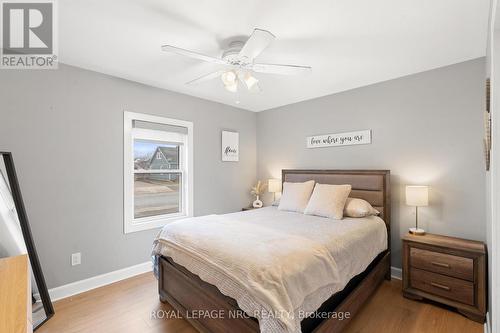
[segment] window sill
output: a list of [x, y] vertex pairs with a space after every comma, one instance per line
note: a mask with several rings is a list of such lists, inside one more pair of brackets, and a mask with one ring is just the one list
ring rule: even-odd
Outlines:
[[183, 219], [190, 217], [190, 215], [184, 215], [181, 214], [169, 217], [156, 218], [144, 219], [140, 222], [133, 222], [135, 221], [126, 222], [124, 228], [124, 232], [125, 234], [142, 231], [160, 228], [170, 223]]

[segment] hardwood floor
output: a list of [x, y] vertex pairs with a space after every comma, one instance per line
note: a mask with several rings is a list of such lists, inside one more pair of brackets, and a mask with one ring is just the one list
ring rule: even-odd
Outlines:
[[[160, 332], [165, 333], [198, 333], [184, 319], [156, 319], [151, 316], [152, 312], [157, 310], [174, 311], [169, 305], [158, 302], [157, 283], [151, 272], [65, 299], [54, 303], [56, 315], [36, 331], [42, 333], [74, 333], [78, 332], [105, 333], [123, 332], [140, 333]], [[477, 323], [467, 319], [459, 314], [433, 304], [413, 301], [401, 297], [401, 281], [397, 280], [384, 282], [374, 295], [350, 324], [345, 331], [349, 333], [367, 332], [382, 333], [398, 332], [419, 333], [459, 332], [476, 333], [483, 332], [483, 325]]]
[[402, 285], [400, 280], [394, 279], [390, 281], [384, 281], [382, 285], [349, 325], [346, 330], [345, 333], [366, 332], [394, 332], [417, 333], [463, 332], [474, 333], [481, 333], [485, 330], [483, 325], [468, 319], [458, 313], [430, 303], [410, 300], [403, 297], [401, 294]]

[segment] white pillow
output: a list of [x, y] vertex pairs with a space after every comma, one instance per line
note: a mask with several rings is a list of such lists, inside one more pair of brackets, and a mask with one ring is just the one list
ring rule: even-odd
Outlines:
[[378, 215], [380, 212], [373, 208], [370, 203], [362, 199], [354, 198], [348, 198], [345, 205], [344, 210], [344, 216], [357, 218], [375, 215]]
[[343, 219], [343, 212], [346, 201], [351, 191], [351, 185], [339, 185], [317, 184], [316, 185], [304, 213], [310, 215], [314, 215], [336, 219]]
[[310, 180], [302, 183], [297, 183], [283, 182], [283, 193], [278, 206], [278, 210], [291, 211], [303, 213], [307, 205], [315, 184], [314, 180]]

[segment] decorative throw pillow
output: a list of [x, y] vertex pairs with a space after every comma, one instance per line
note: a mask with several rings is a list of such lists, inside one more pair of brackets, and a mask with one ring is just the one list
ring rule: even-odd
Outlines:
[[298, 212], [303, 213], [307, 205], [315, 184], [314, 180], [310, 180], [302, 183], [283, 182], [283, 193], [280, 199], [278, 207], [279, 210]]
[[371, 204], [365, 200], [356, 198], [348, 198], [345, 205], [344, 210], [344, 216], [357, 218], [375, 215], [378, 215], [380, 212], [373, 208]]
[[304, 213], [310, 215], [314, 215], [336, 219], [343, 219], [343, 212], [346, 201], [351, 191], [351, 185], [339, 185], [317, 184], [316, 185]]

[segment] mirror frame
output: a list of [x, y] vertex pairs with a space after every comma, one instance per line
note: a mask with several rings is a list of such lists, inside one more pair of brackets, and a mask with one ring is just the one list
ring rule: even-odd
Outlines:
[[0, 152], [0, 154], [3, 158], [10, 188], [20, 223], [32, 270], [34, 277], [47, 318], [37, 326], [32, 328], [35, 330], [52, 317], [55, 313], [46, 284], [34, 243], [27, 215], [22, 197], [13, 159], [11, 152]]

